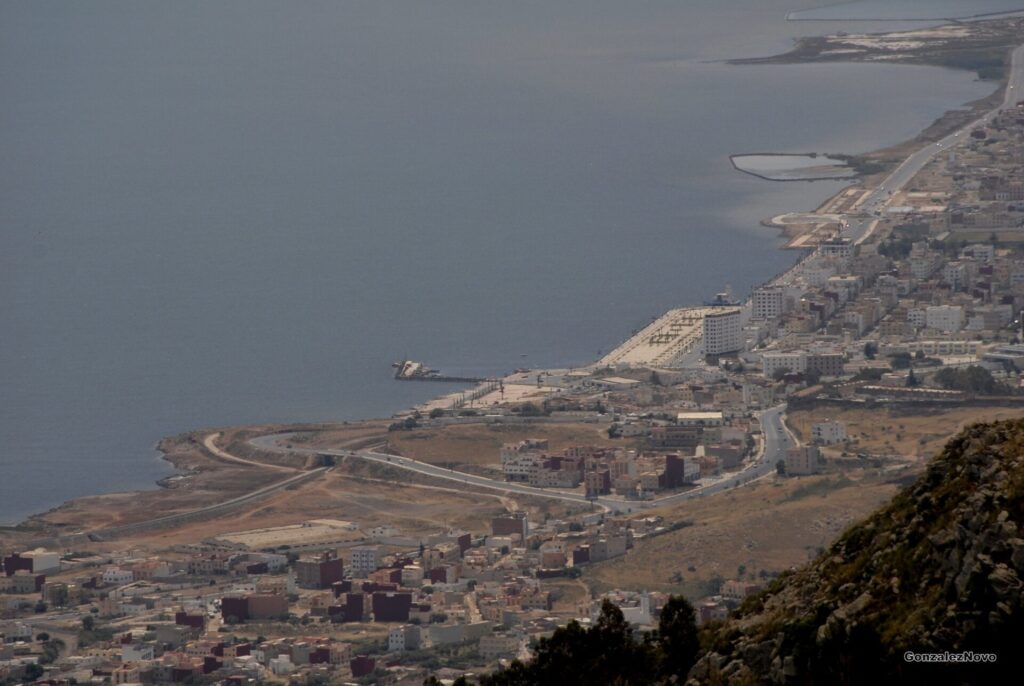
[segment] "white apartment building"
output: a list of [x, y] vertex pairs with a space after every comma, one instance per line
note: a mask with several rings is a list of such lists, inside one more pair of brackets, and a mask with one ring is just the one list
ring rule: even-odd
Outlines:
[[943, 331], [955, 331], [959, 330], [963, 327], [964, 319], [964, 307], [956, 305], [941, 305], [925, 307], [925, 328]]
[[826, 420], [828, 421], [812, 424], [811, 436], [813, 441], [818, 444], [829, 445], [844, 442], [847, 438], [844, 425], [840, 422], [831, 420]]
[[854, 255], [854, 245], [848, 241], [830, 241], [818, 245], [818, 253], [823, 257], [835, 259], [846, 260], [852, 259]]
[[816, 264], [814, 265], [807, 265], [801, 269], [800, 275], [809, 286], [816, 287], [822, 287], [826, 285], [829, 279], [836, 274], [836, 270], [832, 265], [824, 264]]
[[942, 269], [942, 281], [950, 286], [953, 291], [962, 291], [965, 287], [969, 273], [967, 264], [958, 261], [954, 261], [945, 264]]
[[914, 308], [907, 311], [907, 322], [912, 325], [916, 329], [920, 329], [925, 327], [926, 321], [926, 314], [924, 308]]
[[415, 650], [419, 648], [421, 643], [421, 630], [419, 626], [413, 625], [404, 625], [390, 630], [388, 638], [388, 652], [402, 652], [408, 650]]
[[979, 348], [979, 342], [975, 340], [921, 340], [908, 342], [905, 347], [907, 352], [914, 354], [921, 350], [926, 356], [942, 357], [958, 355], [972, 355], [977, 353]]
[[33, 550], [21, 553], [19, 557], [23, 559], [28, 559], [32, 561], [32, 565], [31, 572], [36, 574], [52, 572], [60, 569], [60, 553], [48, 551], [42, 548], [38, 548]]
[[377, 569], [379, 561], [380, 550], [378, 546], [357, 546], [352, 549], [351, 568], [353, 577], [360, 578], [364, 578]]
[[102, 574], [101, 578], [103, 583], [107, 585], [122, 585], [134, 582], [134, 575], [133, 571], [119, 568], [120, 567], [108, 567]]
[[154, 660], [154, 645], [138, 643], [122, 644], [121, 653], [121, 659], [123, 663]]
[[939, 267], [941, 263], [937, 257], [929, 255], [921, 257], [912, 257], [909, 261], [911, 272], [916, 279], [921, 280], [928, 279]]
[[725, 310], [708, 312], [703, 318], [703, 338], [704, 354], [709, 355], [717, 355], [741, 351], [744, 343], [741, 321], [741, 313], [739, 309], [723, 309]]
[[765, 377], [772, 378], [781, 370], [784, 369], [791, 373], [802, 373], [806, 371], [807, 367], [807, 355], [803, 352], [767, 352], [762, 355], [762, 361], [763, 373]]
[[513, 459], [502, 459], [502, 469], [507, 481], [512, 482], [520, 482], [525, 483], [530, 481], [540, 468], [543, 460], [542, 454], [534, 453], [523, 453], [515, 456]]
[[991, 244], [971, 244], [960, 251], [960, 258], [970, 258], [985, 262], [990, 262], [994, 260], [995, 256], [995, 246]]

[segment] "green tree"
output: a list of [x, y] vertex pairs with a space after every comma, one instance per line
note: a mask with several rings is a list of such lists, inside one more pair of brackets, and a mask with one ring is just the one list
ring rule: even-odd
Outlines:
[[956, 369], [947, 367], [939, 370], [935, 375], [935, 382], [945, 389], [962, 391], [980, 394], [992, 394], [1001, 389], [989, 370], [979, 366], [971, 366], [963, 369]]
[[[649, 645], [637, 640], [631, 627], [618, 607], [606, 600], [602, 605], [601, 612], [594, 626], [586, 630], [574, 621], [548, 638], [539, 642], [535, 659], [527, 669], [533, 672], [531, 680], [494, 681], [493, 686], [516, 685], [528, 683], [543, 684], [564, 684], [577, 683], [580, 675], [591, 675], [594, 684], [647, 684], [653, 682], [656, 673], [655, 656]], [[481, 682], [485, 686], [491, 686], [488, 682]]]
[[[557, 629], [550, 638], [541, 639], [535, 647], [535, 658], [529, 663], [514, 661], [502, 672], [480, 677], [479, 686], [537, 686], [586, 683], [595, 686], [646, 686], [654, 684], [682, 684], [695, 661], [699, 648], [694, 610], [686, 600], [680, 597], [671, 597], [662, 610], [657, 631], [638, 635], [624, 618], [620, 609], [608, 601], [603, 602], [600, 615], [592, 628], [585, 628], [575, 621], [563, 628]], [[431, 678], [425, 682], [426, 686], [438, 686], [438, 680]], [[468, 686], [468, 682], [458, 679], [455, 686]]]
[[902, 369], [908, 369], [911, 365], [911, 355], [906, 352], [901, 352], [889, 355], [890, 362], [890, 366], [893, 370]]
[[880, 380], [884, 373], [884, 369], [876, 367], [866, 367], [859, 370], [857, 374], [852, 379], [856, 381], [875, 381]]
[[672, 596], [662, 608], [656, 636], [660, 677], [666, 681], [676, 679], [675, 683], [684, 683], [688, 673], [695, 663], [700, 649], [694, 608], [683, 596]]
[[775, 466], [776, 472], [779, 476], [784, 476], [786, 473], [785, 464], [784, 460], [781, 459], [776, 462]]

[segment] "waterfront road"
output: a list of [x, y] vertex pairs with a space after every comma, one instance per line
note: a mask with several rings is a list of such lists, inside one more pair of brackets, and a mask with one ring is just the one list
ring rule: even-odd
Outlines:
[[610, 512], [629, 512], [676, 504], [683, 501], [702, 497], [740, 486], [773, 473], [777, 461], [784, 458], [786, 449], [792, 445], [792, 439], [782, 421], [785, 405], [779, 405], [761, 413], [763, 436], [762, 450], [740, 471], [701, 481], [696, 487], [686, 491], [650, 500], [629, 500], [613, 497], [588, 498], [579, 492], [534, 487], [524, 484], [501, 481], [446, 468], [405, 457], [367, 450], [321, 449], [293, 445], [289, 448], [282, 445], [292, 433], [268, 434], [251, 439], [250, 443], [259, 449], [287, 453], [320, 454], [343, 458], [364, 460], [422, 475], [460, 483], [466, 490], [485, 489], [508, 494], [553, 499], [570, 503], [591, 504]]
[[928, 144], [908, 157], [858, 204], [860, 214], [850, 218], [848, 238], [859, 244], [868, 239], [877, 225], [877, 219], [884, 210], [893, 194], [902, 189], [924, 166], [938, 155], [960, 141], [973, 130], [988, 123], [1002, 110], [1014, 107], [1019, 100], [1024, 99], [1024, 44], [1011, 53], [1011, 65], [1003, 100], [1001, 104], [984, 115], [938, 141]]

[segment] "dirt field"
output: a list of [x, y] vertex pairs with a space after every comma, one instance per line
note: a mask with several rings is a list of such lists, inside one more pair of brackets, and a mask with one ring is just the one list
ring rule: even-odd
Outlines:
[[865, 452], [873, 454], [896, 454], [924, 459], [933, 456], [952, 435], [971, 423], [1019, 417], [1024, 415], [1024, 408], [994, 406], [990, 407], [969, 407], [910, 413], [899, 408], [880, 407], [873, 409], [843, 409], [831, 407], [792, 411], [788, 413], [787, 424], [801, 440], [807, 440], [813, 423], [831, 419], [844, 422], [848, 436], [853, 440], [845, 449], [850, 452]]
[[549, 579], [542, 582], [542, 588], [551, 592], [554, 600], [552, 612], [555, 614], [575, 616], [575, 611], [579, 603], [590, 599], [590, 589], [582, 579]]
[[[409, 534], [434, 532], [450, 526], [481, 534], [488, 530], [490, 517], [507, 510], [526, 509], [534, 521], [566, 516], [578, 509], [549, 499], [513, 498], [484, 490], [474, 493], [452, 487], [450, 483], [356, 460], [340, 464], [326, 474], [253, 503], [249, 508], [215, 518], [99, 544], [81, 544], [86, 550], [135, 545], [150, 550], [199, 541], [226, 532], [299, 523], [310, 518], [350, 519], [365, 528], [389, 523]], [[202, 441], [213, 429], [171, 438], [161, 444], [167, 455], [186, 475], [173, 481], [171, 488], [79, 498], [32, 519], [26, 526], [0, 530], [0, 544], [14, 546], [20, 541], [56, 534], [62, 535], [151, 519], [167, 514], [192, 510], [245, 493], [287, 476], [289, 472], [257, 466], [261, 460], [284, 466], [279, 454], [254, 450], [243, 451], [255, 465], [220, 458], [204, 449]], [[321, 432], [297, 437], [299, 441], [351, 446], [387, 435], [385, 422], [313, 427]], [[463, 427], [447, 444], [465, 446], [493, 441], [495, 462], [499, 443], [533, 433], [522, 430], [511, 435], [481, 427]], [[225, 431], [215, 444], [235, 455], [251, 436], [292, 427], [252, 427]], [[593, 426], [585, 425], [586, 431], [563, 426], [548, 432], [558, 446], [579, 442], [609, 441]], [[462, 438], [466, 429], [477, 429], [471, 439]], [[421, 448], [423, 439], [410, 439], [412, 444]], [[301, 459], [288, 467], [302, 468]]]
[[743, 564], [745, 575], [758, 578], [760, 571], [780, 572], [808, 561], [850, 525], [866, 516], [891, 498], [898, 488], [874, 473], [869, 474], [858, 470], [846, 474], [782, 479], [776, 477], [705, 499], [689, 502], [660, 513], [670, 522], [685, 520], [693, 524], [640, 542], [625, 556], [594, 565], [584, 572], [583, 581], [598, 591], [612, 588], [661, 590], [668, 592], [682, 592], [693, 600], [718, 590], [715, 578], [736, 578], [739, 566]]
[[606, 425], [578, 423], [579, 424], [491, 425], [474, 424], [391, 432], [387, 435], [390, 448], [402, 455], [433, 464], [491, 466], [496, 468], [499, 464], [499, 451], [502, 444], [530, 438], [547, 438], [552, 451], [558, 452], [572, 445], [587, 445], [633, 447], [633, 442], [608, 438]]
[[158, 549], [181, 543], [197, 542], [224, 532], [296, 524], [308, 519], [326, 518], [356, 521], [363, 529], [389, 523], [410, 534], [442, 530], [446, 525], [482, 533], [482, 526], [493, 516], [507, 509], [501, 498], [462, 492], [440, 486], [403, 482], [390, 483], [365, 473], [357, 475], [345, 470], [336, 470], [320, 478], [294, 489], [286, 489], [255, 505], [252, 509], [209, 521], [192, 523], [174, 530], [149, 532], [134, 539], [120, 539], [121, 547], [128, 542], [151, 549]]

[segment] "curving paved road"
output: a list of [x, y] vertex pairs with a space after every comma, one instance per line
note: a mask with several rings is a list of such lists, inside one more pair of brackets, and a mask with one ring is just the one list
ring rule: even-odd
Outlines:
[[204, 447], [211, 453], [222, 460], [259, 468], [294, 473], [302, 471], [302, 470], [286, 466], [256, 461], [243, 458], [228, 453], [217, 446], [215, 442], [222, 434], [221, 432], [215, 432], [204, 437], [203, 442]]
[[380, 453], [369, 450], [319, 449], [304, 447], [284, 448], [278, 441], [294, 434], [288, 432], [261, 436], [251, 439], [250, 443], [260, 449], [286, 453], [323, 454], [378, 463], [418, 474], [460, 483], [466, 488], [477, 488], [527, 496], [554, 499], [577, 504], [592, 504], [612, 512], [629, 512], [676, 504], [683, 501], [710, 495], [739, 486], [773, 473], [777, 461], [784, 458], [786, 448], [792, 443], [782, 420], [785, 404], [763, 411], [761, 419], [765, 441], [763, 453], [741, 471], [687, 491], [647, 501], [633, 501], [610, 497], [590, 499], [578, 493], [555, 489], [546, 489], [492, 479], [446, 468], [404, 457]]

